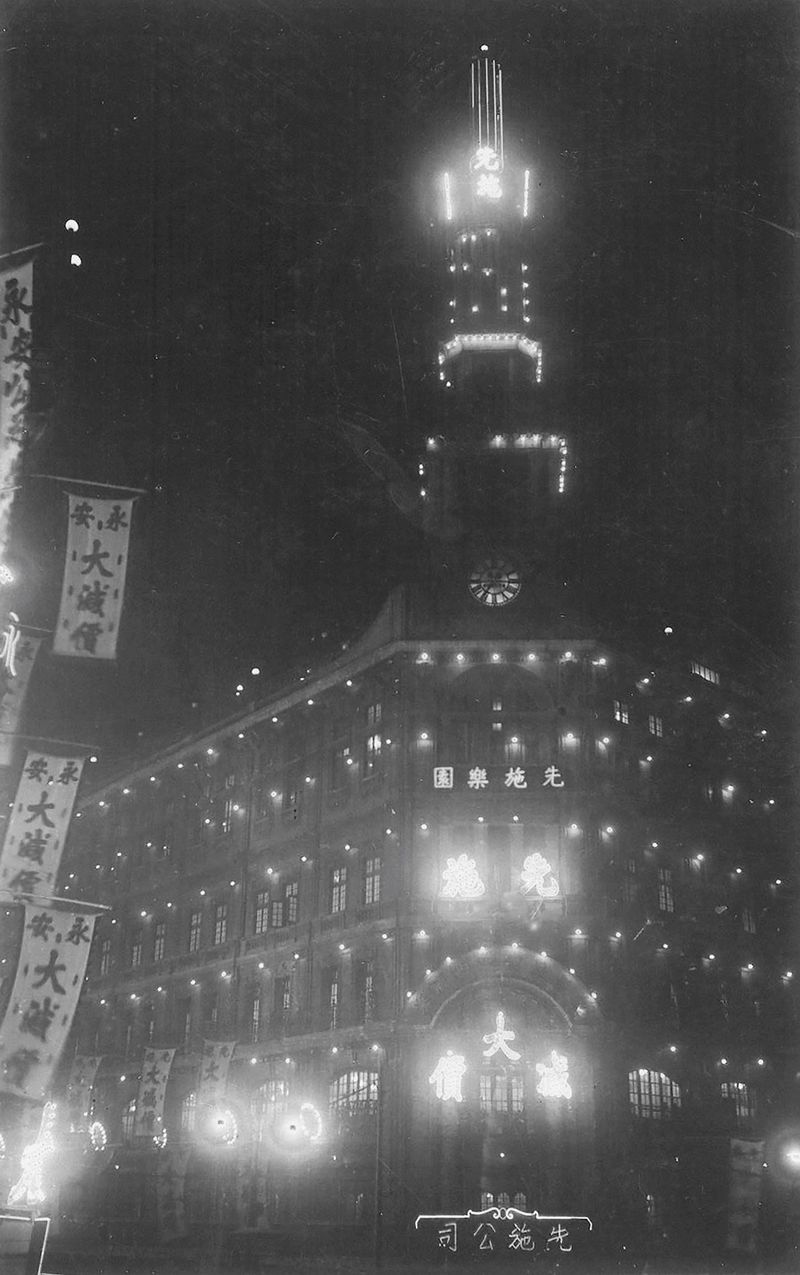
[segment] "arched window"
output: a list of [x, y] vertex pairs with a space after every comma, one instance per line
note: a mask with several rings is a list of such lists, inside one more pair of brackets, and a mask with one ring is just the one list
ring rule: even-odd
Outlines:
[[755, 1115], [755, 1097], [750, 1091], [746, 1083], [728, 1081], [720, 1083], [720, 1091], [722, 1098], [731, 1104], [736, 1116], [737, 1122], [746, 1122], [752, 1120]]
[[503, 1112], [522, 1113], [524, 1103], [523, 1076], [509, 1071], [487, 1069], [480, 1074], [480, 1109], [484, 1112]]
[[124, 1143], [132, 1141], [133, 1135], [136, 1112], [136, 1099], [132, 1097], [123, 1109], [122, 1116], [122, 1135]]
[[188, 1134], [193, 1132], [195, 1127], [197, 1108], [197, 1092], [191, 1091], [182, 1099], [180, 1111], [180, 1129], [183, 1134]]
[[653, 1119], [664, 1119], [681, 1106], [681, 1095], [680, 1086], [663, 1073], [641, 1068], [630, 1071], [628, 1075], [629, 1099], [632, 1113], [639, 1117]]
[[354, 1070], [338, 1076], [331, 1084], [329, 1090], [329, 1100], [331, 1109], [343, 1114], [370, 1114], [377, 1111], [378, 1091], [378, 1071]]

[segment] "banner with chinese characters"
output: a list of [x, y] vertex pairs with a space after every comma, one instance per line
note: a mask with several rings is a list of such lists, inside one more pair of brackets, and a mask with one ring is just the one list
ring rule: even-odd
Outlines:
[[0, 272], [2, 299], [0, 311], [0, 367], [2, 371], [2, 393], [0, 397], [0, 552], [7, 547], [11, 507], [14, 497], [14, 482], [25, 436], [31, 385], [33, 287], [33, 261], [29, 259], [15, 264], [4, 264]]
[[37, 1101], [44, 1099], [72, 1023], [82, 986], [97, 914], [26, 901], [23, 937], [14, 984], [0, 1032], [0, 1092]]
[[224, 1094], [227, 1083], [228, 1073], [236, 1042], [219, 1042], [204, 1040], [201, 1062], [198, 1095], [198, 1105], [207, 1104], [218, 1101]]
[[56, 756], [27, 751], [0, 859], [0, 888], [16, 894], [32, 896], [52, 895], [85, 758]]
[[88, 1128], [93, 1090], [98, 1070], [102, 1060], [102, 1056], [87, 1056], [77, 1055], [73, 1062], [67, 1083], [66, 1094], [70, 1123], [74, 1129]]
[[160, 1050], [149, 1049], [145, 1051], [137, 1100], [134, 1128], [134, 1135], [158, 1137], [164, 1130], [163, 1116], [165, 1095], [170, 1072], [176, 1048]]
[[11, 612], [7, 625], [0, 638], [0, 766], [11, 765], [14, 735], [18, 728], [27, 689], [41, 643], [41, 637], [28, 634], [19, 624], [16, 616]]
[[69, 521], [65, 567], [60, 606], [53, 648], [55, 654], [100, 659], [114, 659], [124, 595], [133, 500], [98, 500], [69, 495]]
[[554, 764], [543, 766], [480, 766], [461, 766], [439, 765], [432, 767], [432, 787], [437, 790], [452, 790], [464, 792], [513, 792], [522, 791], [533, 792], [539, 790], [545, 792], [564, 789], [566, 785], [562, 770]]
[[732, 1138], [730, 1146], [730, 1160], [727, 1249], [755, 1255], [757, 1249], [764, 1149], [764, 1141], [748, 1140]]
[[184, 1236], [187, 1232], [185, 1218], [184, 1195], [187, 1168], [192, 1149], [188, 1147], [170, 1147], [159, 1156], [156, 1177], [157, 1207], [159, 1234], [160, 1240], [164, 1241]]
[[586, 1256], [588, 1249], [587, 1239], [593, 1228], [588, 1216], [544, 1215], [511, 1207], [494, 1206], [483, 1210], [454, 1215], [418, 1215], [414, 1225], [427, 1255], [448, 1254], [479, 1258], [492, 1256], [550, 1259], [557, 1265], [563, 1255], [575, 1252]]

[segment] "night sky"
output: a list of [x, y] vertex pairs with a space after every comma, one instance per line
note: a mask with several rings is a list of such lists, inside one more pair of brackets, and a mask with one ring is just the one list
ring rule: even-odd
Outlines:
[[[318, 664], [370, 621], [391, 584], [420, 572], [424, 543], [349, 447], [340, 422], [360, 422], [413, 475], [420, 443], [437, 416], [435, 361], [440, 295], [426, 200], [443, 162], [467, 140], [468, 60], [484, 41], [504, 65], [507, 146], [532, 161], [538, 185], [533, 264], [550, 404], [568, 413], [578, 466], [563, 551], [612, 609], [635, 627], [660, 610], [682, 609], [702, 631], [720, 621], [750, 635], [763, 663], [790, 659], [795, 601], [796, 361], [793, 347], [798, 218], [796, 87], [800, 80], [794, 3], [360, 3], [22, 2], [4, 5], [0, 250], [45, 240], [37, 265], [35, 416], [24, 469], [147, 488], [137, 507], [119, 662], [112, 668], [43, 661], [31, 696], [29, 729], [97, 744], [107, 757], [143, 749], [228, 713], [292, 669]], [[12, 556], [22, 581], [9, 598], [27, 621], [52, 626], [57, 608], [66, 505], [59, 485], [22, 479]], [[76, 237], [62, 229], [70, 216], [81, 224]]]

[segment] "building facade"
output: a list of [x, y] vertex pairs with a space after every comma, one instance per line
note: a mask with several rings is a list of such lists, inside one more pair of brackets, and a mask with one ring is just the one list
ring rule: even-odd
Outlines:
[[[473, 146], [436, 184], [432, 215], [441, 270], [440, 406], [419, 460], [420, 508], [428, 545], [418, 579], [392, 592], [369, 630], [325, 666], [312, 669], [216, 727], [161, 752], [88, 795], [77, 814], [61, 883], [66, 896], [97, 899], [110, 907], [99, 928], [70, 1058], [101, 1060], [74, 1120], [75, 1138], [101, 1124], [108, 1151], [65, 1186], [61, 1210], [76, 1220], [100, 1212], [117, 1235], [145, 1226], [202, 1239], [212, 1225], [290, 1245], [318, 1234], [350, 1248], [415, 1247], [414, 1218], [498, 1206], [593, 1218], [596, 1243], [611, 1250], [754, 1243], [754, 1209], [731, 1205], [731, 1139], [761, 1145], [792, 1062], [793, 972], [787, 963], [787, 865], [780, 714], [732, 644], [654, 620], [649, 641], [587, 619], [558, 543], [569, 536], [574, 439], [546, 395], [546, 353], [537, 332], [533, 172], [504, 155], [501, 70], [484, 50], [471, 67]], [[153, 1054], [169, 1055], [165, 1086], [142, 1083]]]

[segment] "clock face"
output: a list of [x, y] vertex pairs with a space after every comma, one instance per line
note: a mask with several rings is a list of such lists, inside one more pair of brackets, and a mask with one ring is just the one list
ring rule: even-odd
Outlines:
[[490, 607], [502, 606], [514, 600], [520, 592], [521, 586], [520, 573], [504, 559], [492, 558], [483, 561], [477, 565], [470, 575], [469, 588], [472, 595], [478, 602]]

